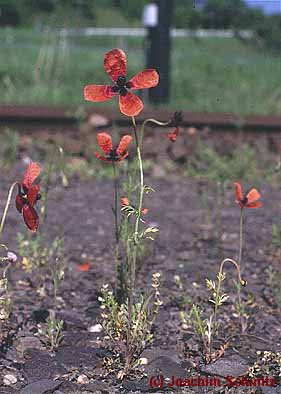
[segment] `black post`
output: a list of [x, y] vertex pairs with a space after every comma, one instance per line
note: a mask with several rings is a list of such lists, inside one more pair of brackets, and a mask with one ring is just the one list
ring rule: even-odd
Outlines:
[[173, 0], [158, 0], [158, 26], [154, 29], [156, 29], [151, 36], [151, 67], [156, 68], [160, 76], [160, 82], [158, 86], [150, 90], [149, 93], [150, 102], [157, 104], [169, 102], [170, 84], [170, 50], [171, 46], [170, 39], [170, 27], [172, 18], [173, 4]]

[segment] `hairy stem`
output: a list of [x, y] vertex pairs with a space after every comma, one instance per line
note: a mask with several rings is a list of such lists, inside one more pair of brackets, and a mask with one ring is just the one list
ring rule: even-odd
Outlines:
[[141, 154], [140, 140], [139, 140], [137, 132], [136, 122], [134, 117], [132, 117], [132, 121], [133, 125], [135, 139], [139, 169], [140, 182], [139, 185], [139, 198], [138, 209], [135, 222], [133, 237], [133, 247], [132, 256], [130, 264], [130, 286], [128, 294], [128, 323], [127, 340], [126, 359], [126, 363], [131, 362], [130, 350], [131, 334], [132, 319], [133, 307], [133, 297], [135, 285], [136, 268], [137, 254], [139, 239], [139, 227], [140, 221], [143, 202], [144, 190], [144, 183], [143, 166]]
[[116, 278], [115, 289], [115, 293], [118, 300], [121, 301], [122, 295], [121, 293], [123, 288], [124, 275], [122, 267], [119, 266], [119, 228], [118, 201], [118, 177], [117, 170], [116, 166], [114, 162], [112, 162], [114, 181], [114, 203], [113, 208], [115, 227], [115, 249], [114, 253], [115, 263]]
[[242, 257], [243, 245], [243, 207], [241, 207], [240, 214], [240, 226], [239, 243], [239, 254], [238, 261], [241, 266]]
[[[240, 214], [239, 236], [239, 253], [238, 257], [239, 267], [241, 266], [242, 257], [243, 249], [243, 207], [241, 207]], [[243, 331], [244, 324], [243, 323], [243, 313], [241, 313], [242, 309], [241, 289], [241, 286], [239, 282], [237, 284], [237, 293], [238, 307], [238, 311], [240, 322]]]
[[112, 162], [113, 171], [114, 177], [114, 209], [113, 207], [115, 222], [115, 235], [116, 245], [118, 245], [119, 241], [119, 236], [118, 217], [118, 186], [117, 171], [116, 166], [114, 162]]
[[139, 166], [140, 181], [139, 186], [139, 198], [138, 209], [135, 222], [133, 238], [134, 247], [133, 248], [133, 254], [131, 272], [131, 290], [133, 291], [135, 283], [136, 259], [137, 261], [137, 251], [139, 239], [139, 228], [140, 222], [143, 203], [144, 189], [144, 182], [143, 165], [142, 161], [141, 152], [140, 141], [138, 137], [135, 119], [133, 116], [132, 119], [136, 144], [137, 155]]

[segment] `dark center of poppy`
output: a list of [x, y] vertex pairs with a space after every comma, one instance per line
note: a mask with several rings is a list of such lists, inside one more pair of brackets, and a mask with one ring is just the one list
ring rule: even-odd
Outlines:
[[[23, 201], [23, 204], [29, 204], [28, 196], [27, 193], [25, 193], [24, 191], [20, 193], [20, 195]], [[42, 197], [40, 193], [38, 193], [36, 197], [36, 201], [40, 200]]]
[[244, 205], [246, 205], [248, 203], [248, 199], [246, 196], [242, 199], [241, 203]]
[[119, 87], [122, 88], [120, 87], [125, 87], [126, 81], [126, 77], [124, 76], [119, 76], [117, 82], [116, 82]]
[[119, 76], [116, 82], [116, 85], [112, 87], [112, 91], [115, 93], [119, 93], [121, 96], [125, 96], [127, 93], [127, 89], [130, 88], [129, 83], [128, 81], [126, 84], [126, 77], [124, 76]]
[[22, 192], [20, 193], [22, 194], [20, 194], [24, 204], [28, 204], [28, 198], [26, 193]]
[[118, 150], [116, 149], [112, 149], [109, 154], [108, 157], [109, 160], [114, 161], [118, 161], [120, 157], [119, 156], [116, 151]]

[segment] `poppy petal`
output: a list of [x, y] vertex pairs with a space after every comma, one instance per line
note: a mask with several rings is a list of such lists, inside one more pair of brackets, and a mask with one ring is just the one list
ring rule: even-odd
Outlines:
[[101, 102], [109, 100], [113, 97], [114, 97], [115, 93], [112, 91], [111, 86], [107, 85], [88, 85], [84, 87], [84, 99], [90, 101], [97, 102]]
[[82, 272], [86, 272], [90, 270], [90, 263], [88, 262], [81, 264], [78, 265], [77, 270], [78, 271]]
[[243, 200], [243, 196], [241, 184], [239, 182], [235, 182], [234, 185], [235, 185], [236, 197], [236, 202], [238, 203]]
[[24, 203], [22, 197], [18, 194], [16, 197], [15, 204], [16, 202], [16, 208], [20, 214], [22, 211], [22, 210]]
[[112, 81], [116, 82], [120, 76], [126, 76], [126, 72], [127, 64], [126, 55], [123, 50], [119, 49], [114, 49], [109, 52], [105, 54], [104, 61], [104, 67], [106, 71], [110, 77]]
[[27, 168], [24, 175], [22, 183], [24, 187], [28, 188], [26, 189], [30, 188], [30, 187], [36, 178], [40, 175], [41, 169], [41, 168], [39, 164], [35, 162], [31, 162], [27, 167]]
[[40, 186], [38, 185], [32, 185], [28, 190], [27, 197], [29, 204], [29, 205], [33, 207], [35, 204], [37, 200], [38, 194], [40, 190]]
[[248, 201], [249, 205], [250, 204], [254, 202], [255, 202], [261, 198], [261, 196], [259, 192], [255, 189], [251, 189], [248, 193], [246, 197], [247, 197]]
[[98, 133], [96, 139], [97, 137], [97, 142], [99, 146], [104, 152], [104, 153], [108, 155], [113, 148], [112, 140], [110, 135], [104, 132], [100, 133]]
[[127, 84], [128, 88], [133, 89], [138, 89], [151, 88], [157, 86], [159, 82], [159, 76], [156, 70], [152, 69], [147, 69], [137, 74], [132, 78], [131, 78]]
[[120, 110], [124, 115], [129, 116], [137, 116], [143, 109], [143, 104], [141, 99], [137, 96], [131, 93], [132, 92], [127, 92], [125, 96], [119, 95], [119, 104]]
[[122, 206], [128, 206], [129, 204], [129, 199], [127, 197], [123, 197], [122, 196], [121, 201]]
[[22, 212], [23, 212], [23, 216], [25, 223], [29, 229], [33, 232], [36, 232], [38, 228], [39, 224], [39, 218], [37, 213], [34, 208], [28, 205], [29, 204], [24, 204]]
[[95, 152], [95, 156], [100, 160], [104, 161], [105, 162], [111, 162], [109, 159], [103, 156], [98, 152]]
[[258, 208], [263, 204], [259, 201], [258, 201], [251, 203], [247, 203], [246, 206], [248, 208]]
[[117, 155], [123, 156], [122, 155], [127, 152], [129, 144], [132, 142], [132, 136], [128, 135], [126, 135], [122, 137], [120, 142], [116, 151]]

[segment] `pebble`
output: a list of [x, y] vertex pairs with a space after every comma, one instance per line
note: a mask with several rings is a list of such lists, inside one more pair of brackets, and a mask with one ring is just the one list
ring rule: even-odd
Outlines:
[[88, 377], [85, 375], [84, 374], [80, 375], [77, 379], [77, 383], [82, 384], [89, 384], [89, 382], [90, 382]]
[[44, 379], [37, 381], [30, 384], [23, 388], [20, 392], [20, 394], [50, 394], [54, 392], [62, 383], [61, 381], [53, 381], [49, 379]]
[[13, 385], [13, 384], [17, 383], [17, 379], [16, 376], [15, 376], [11, 374], [8, 374], [4, 375], [3, 381], [4, 385], [9, 386]]
[[103, 331], [101, 330], [103, 329], [101, 324], [96, 324], [96, 325], [89, 327], [89, 332], [95, 333]]

